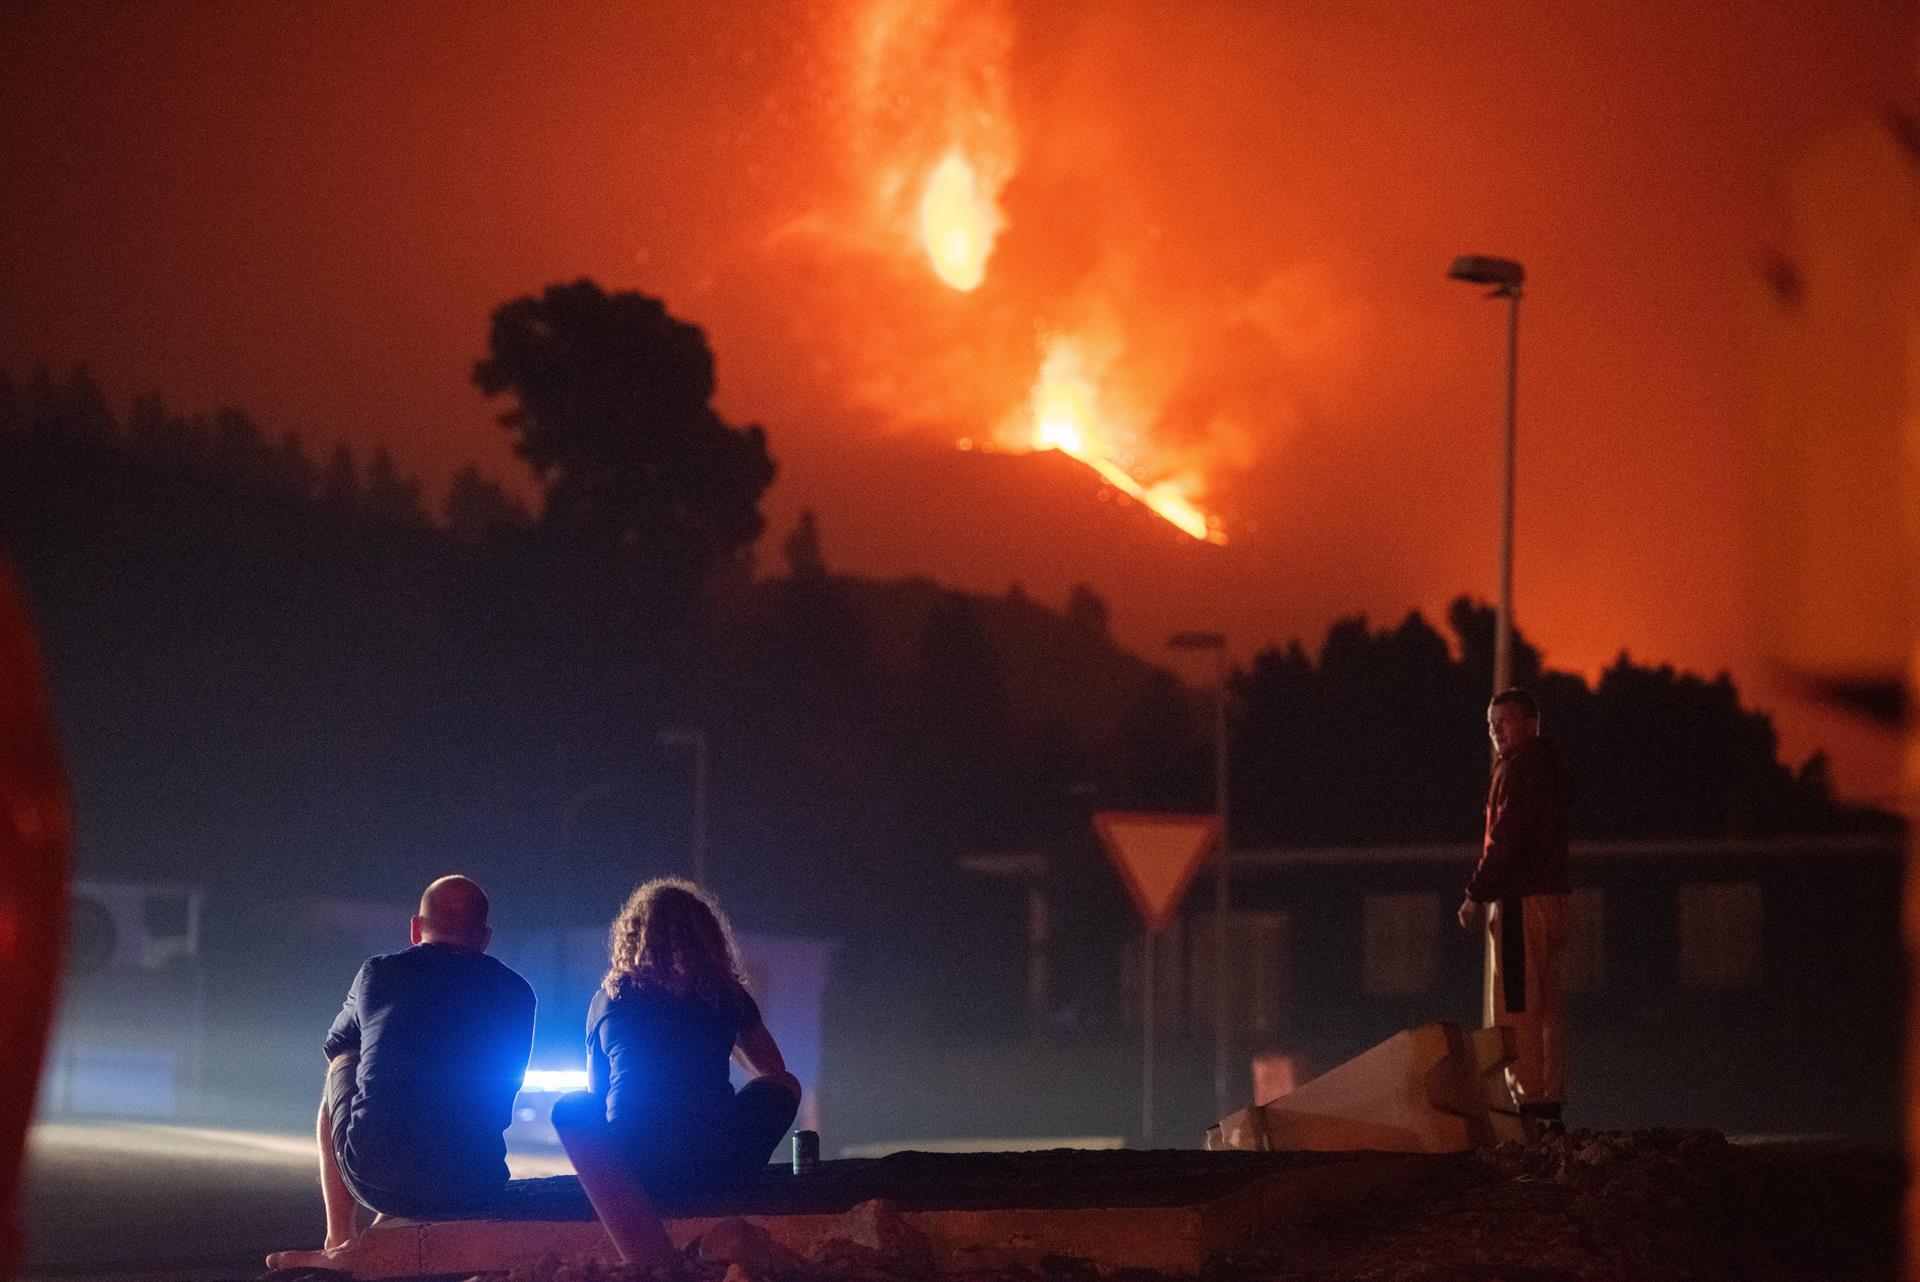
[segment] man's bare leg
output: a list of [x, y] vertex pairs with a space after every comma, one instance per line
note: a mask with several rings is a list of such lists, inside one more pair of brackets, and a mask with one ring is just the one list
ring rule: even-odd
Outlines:
[[[323, 1249], [316, 1251], [291, 1250], [272, 1253], [265, 1258], [268, 1269], [345, 1267], [346, 1257], [358, 1242], [357, 1203], [342, 1177], [334, 1144], [330, 1107], [324, 1090], [317, 1117], [316, 1134], [319, 1153], [321, 1185], [326, 1222], [326, 1233]], [[348, 1054], [336, 1058], [334, 1064], [353, 1057]]]

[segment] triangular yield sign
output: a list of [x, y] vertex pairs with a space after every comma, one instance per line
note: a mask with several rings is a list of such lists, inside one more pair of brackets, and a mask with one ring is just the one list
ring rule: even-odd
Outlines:
[[1218, 822], [1215, 816], [1162, 813], [1103, 811], [1092, 816], [1096, 832], [1121, 875], [1149, 933], [1156, 934], [1163, 929], [1199, 867], [1218, 839]]

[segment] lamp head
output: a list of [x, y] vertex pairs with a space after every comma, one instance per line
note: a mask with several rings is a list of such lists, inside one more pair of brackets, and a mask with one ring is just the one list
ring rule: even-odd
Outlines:
[[1516, 261], [1491, 256], [1472, 255], [1456, 258], [1448, 271], [1450, 279], [1495, 286], [1498, 293], [1517, 292], [1525, 277], [1523, 265]]

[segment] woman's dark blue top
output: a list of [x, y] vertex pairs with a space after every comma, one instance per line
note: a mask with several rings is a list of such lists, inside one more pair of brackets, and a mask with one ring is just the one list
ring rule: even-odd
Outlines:
[[729, 1126], [733, 1093], [728, 1074], [729, 1059], [738, 1034], [762, 1022], [758, 1006], [744, 988], [722, 1005], [649, 987], [625, 990], [617, 999], [598, 991], [588, 1014], [587, 1043], [591, 1091], [604, 1098], [608, 1122], [626, 1135], [627, 1142], [657, 1159], [700, 1151]]

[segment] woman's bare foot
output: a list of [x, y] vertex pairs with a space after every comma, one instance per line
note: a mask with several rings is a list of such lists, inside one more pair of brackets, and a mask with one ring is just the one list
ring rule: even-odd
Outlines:
[[348, 1239], [341, 1242], [329, 1242], [320, 1250], [292, 1250], [270, 1253], [264, 1262], [269, 1270], [296, 1269], [319, 1269], [345, 1272], [350, 1270], [351, 1258], [359, 1239]]

